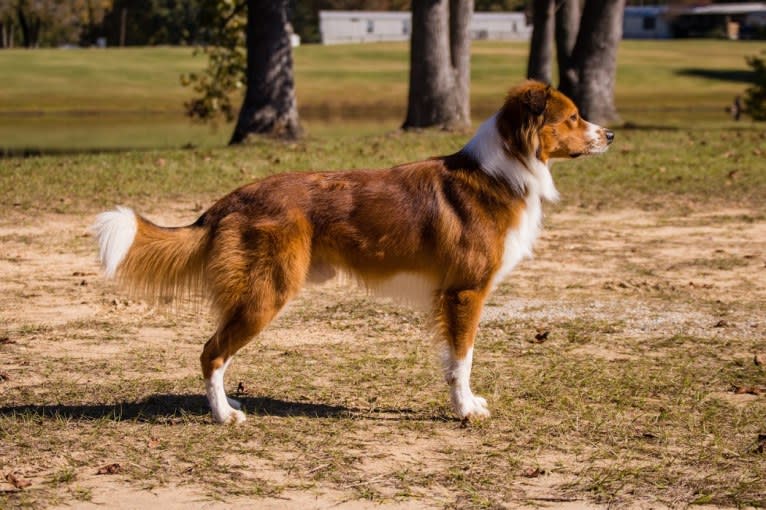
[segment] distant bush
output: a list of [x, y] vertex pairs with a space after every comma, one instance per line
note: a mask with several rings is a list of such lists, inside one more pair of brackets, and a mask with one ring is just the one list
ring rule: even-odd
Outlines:
[[[753, 74], [753, 85], [746, 90], [744, 101], [745, 111], [755, 120], [766, 121], [766, 63], [763, 57], [757, 56], [746, 57], [747, 64], [752, 68]], [[766, 51], [761, 53], [766, 56]]]

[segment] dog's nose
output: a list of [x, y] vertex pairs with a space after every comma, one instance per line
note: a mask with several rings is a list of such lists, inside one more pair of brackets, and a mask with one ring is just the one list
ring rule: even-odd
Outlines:
[[605, 134], [606, 138], [608, 144], [611, 144], [614, 138], [614, 132], [610, 130], [605, 130]]

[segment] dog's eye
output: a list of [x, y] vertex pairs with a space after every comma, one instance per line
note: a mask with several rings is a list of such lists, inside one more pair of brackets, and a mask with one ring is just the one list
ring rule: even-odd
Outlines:
[[578, 114], [576, 113], [575, 113], [570, 116], [569, 120], [573, 122], [576, 122], [578, 118]]

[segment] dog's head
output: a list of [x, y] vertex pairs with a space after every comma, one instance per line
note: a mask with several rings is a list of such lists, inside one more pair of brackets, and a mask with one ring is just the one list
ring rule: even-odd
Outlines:
[[606, 151], [614, 136], [614, 132], [582, 119], [574, 103], [565, 95], [548, 85], [533, 81], [528, 81], [510, 90], [505, 102], [497, 117], [497, 129], [510, 155], [524, 161], [533, 156], [544, 163], [554, 158], [573, 158], [584, 155], [598, 154]]

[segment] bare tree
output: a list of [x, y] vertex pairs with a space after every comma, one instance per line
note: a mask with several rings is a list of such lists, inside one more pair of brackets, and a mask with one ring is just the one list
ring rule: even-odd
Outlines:
[[300, 135], [300, 129], [294, 85], [291, 41], [286, 11], [288, 0], [247, 0], [247, 26], [246, 31], [247, 63], [246, 67], [247, 89], [230, 144], [244, 143], [251, 134], [268, 134], [286, 138], [294, 138]]
[[473, 0], [417, 0], [412, 3], [412, 22], [409, 93], [407, 113], [403, 129], [438, 126], [451, 129], [460, 129], [470, 125], [469, 85], [470, 81], [470, 36], [468, 28], [473, 11]]
[[555, 4], [554, 0], [533, 0], [532, 5], [532, 11], [533, 29], [527, 68], [527, 78], [551, 84], [554, 24], [554, 12]]
[[583, 9], [578, 36], [572, 52], [572, 61], [577, 70], [577, 82], [573, 96], [584, 118], [600, 124], [605, 124], [620, 121], [614, 101], [614, 91], [616, 76], [616, 65], [617, 48], [622, 36], [623, 15], [625, 6], [625, 0], [587, 0]]

